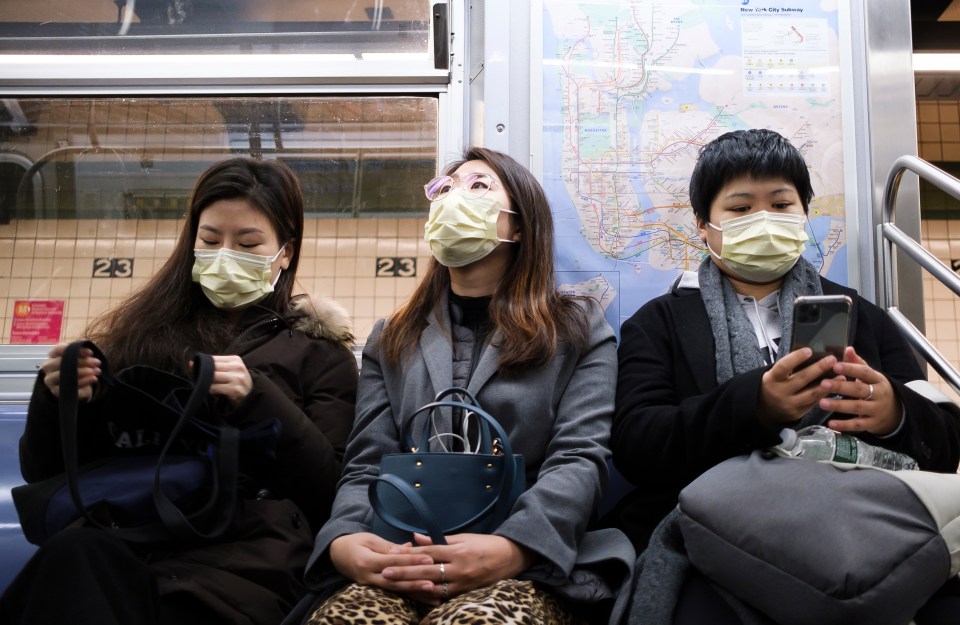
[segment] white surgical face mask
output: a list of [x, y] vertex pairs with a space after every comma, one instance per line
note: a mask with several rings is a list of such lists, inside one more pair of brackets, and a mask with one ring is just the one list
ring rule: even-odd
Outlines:
[[461, 267], [477, 261], [487, 256], [502, 242], [513, 243], [513, 241], [498, 238], [497, 223], [500, 212], [516, 213], [503, 207], [498, 200], [486, 197], [467, 197], [460, 188], [453, 188], [444, 197], [431, 203], [430, 214], [425, 227], [425, 240], [429, 243], [433, 256], [443, 265], [449, 267]]
[[808, 238], [804, 227], [806, 218], [802, 215], [774, 213], [762, 211], [723, 221], [720, 227], [708, 222], [707, 226], [722, 233], [723, 243], [720, 256], [707, 244], [711, 254], [718, 259], [735, 275], [745, 280], [760, 283], [771, 282], [785, 275], [795, 264], [804, 250]]
[[276, 278], [271, 281], [272, 264], [284, 250], [282, 246], [273, 257], [241, 252], [225, 248], [214, 250], [194, 249], [195, 261], [192, 271], [192, 281], [199, 283], [205, 295], [218, 308], [229, 310], [241, 308], [260, 302], [272, 292], [282, 270], [278, 270]]

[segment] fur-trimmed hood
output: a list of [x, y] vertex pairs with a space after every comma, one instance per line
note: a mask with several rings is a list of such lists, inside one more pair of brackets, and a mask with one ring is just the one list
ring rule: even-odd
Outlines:
[[292, 314], [290, 318], [291, 326], [313, 338], [326, 338], [351, 348], [354, 341], [352, 320], [350, 315], [344, 307], [335, 301], [321, 296], [302, 294], [291, 299]]

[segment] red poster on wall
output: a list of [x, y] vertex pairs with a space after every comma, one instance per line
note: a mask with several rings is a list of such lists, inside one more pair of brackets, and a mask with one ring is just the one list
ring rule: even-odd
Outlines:
[[64, 300], [29, 300], [15, 302], [11, 328], [10, 344], [37, 344], [56, 343], [60, 341], [63, 320]]

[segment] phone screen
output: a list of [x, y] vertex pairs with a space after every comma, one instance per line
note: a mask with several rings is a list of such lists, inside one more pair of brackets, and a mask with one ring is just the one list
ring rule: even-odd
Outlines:
[[[807, 346], [813, 350], [813, 356], [797, 367], [798, 371], [828, 355], [834, 355], [838, 360], [842, 360], [844, 351], [848, 343], [849, 319], [852, 302], [848, 296], [803, 296], [796, 299], [794, 305], [791, 351]], [[829, 372], [816, 380], [830, 376]]]

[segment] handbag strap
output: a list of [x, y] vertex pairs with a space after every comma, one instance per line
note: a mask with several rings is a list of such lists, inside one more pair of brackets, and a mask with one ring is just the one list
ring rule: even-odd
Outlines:
[[[205, 532], [198, 531], [160, 488], [160, 471], [170, 447], [185, 425], [192, 419], [207, 400], [212, 382], [214, 366], [212, 356], [199, 353], [194, 359], [195, 382], [190, 396], [160, 454], [154, 476], [153, 497], [164, 526], [178, 538], [214, 537], [222, 532], [231, 519], [236, 497], [239, 440], [236, 428], [225, 426], [221, 428], [220, 452], [214, 465], [214, 481], [210, 498], [201, 508], [201, 512], [210, 510], [219, 505], [217, 519], [212, 530]], [[152, 542], [164, 539], [166, 533], [160, 528], [109, 528], [100, 523], [87, 510], [80, 497], [78, 481], [77, 417], [79, 408], [78, 363], [80, 350], [88, 347], [101, 362], [101, 379], [115, 385], [117, 380], [110, 370], [104, 353], [92, 341], [79, 341], [67, 345], [61, 358], [59, 412], [63, 460], [67, 483], [74, 505], [87, 521], [98, 527], [116, 532], [124, 538], [136, 542]]]
[[[369, 484], [368, 491], [370, 503], [375, 514], [391, 527], [412, 533], [428, 534], [435, 545], [446, 545], [443, 529], [430, 508], [416, 490], [404, 481], [393, 474], [384, 474], [377, 477]], [[406, 523], [385, 509], [379, 498], [378, 489], [378, 484], [385, 484], [391, 486], [401, 494], [406, 499], [423, 523], [423, 527], [416, 527]]]

